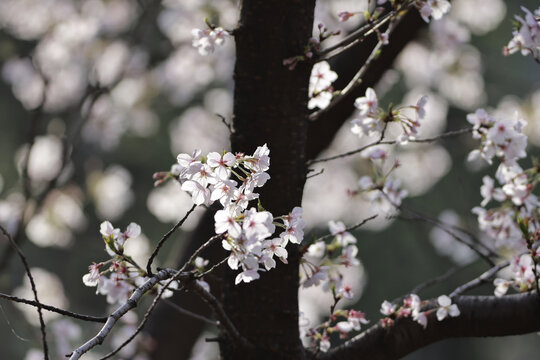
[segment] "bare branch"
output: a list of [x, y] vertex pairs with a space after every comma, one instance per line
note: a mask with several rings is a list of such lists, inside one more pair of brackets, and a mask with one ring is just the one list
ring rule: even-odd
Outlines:
[[[315, 121], [323, 114], [329, 111], [346, 97], [347, 94], [357, 88], [362, 82], [362, 78], [367, 71], [370, 67], [372, 62], [378, 57], [380, 52], [384, 45], [383, 41], [379, 40], [369, 56], [362, 66], [345, 87], [335, 96], [327, 107], [318, 111], [311, 113], [309, 117], [310, 121]], [[396, 23], [396, 19], [392, 19], [388, 27], [388, 33], [391, 34], [395, 27]]]
[[52, 312], [71, 317], [76, 319], [93, 322], [105, 323], [107, 319], [106, 317], [98, 317], [87, 315], [80, 314], [61, 309], [59, 308], [34, 301], [6, 294], [0, 293], [0, 297], [11, 301], [25, 304], [30, 305], [36, 307], [40, 306], [43, 309]]
[[216, 299], [217, 298], [205, 289], [197, 282], [193, 281], [185, 285], [188, 289], [193, 291], [201, 297], [214, 311], [216, 316], [219, 321], [218, 326], [226, 333], [231, 336], [232, 340], [236, 343], [236, 345], [246, 349], [252, 348], [253, 346], [249, 341], [240, 334], [226, 313], [220, 302]]
[[199, 279], [207, 275], [212, 272], [223, 264], [227, 262], [229, 258], [230, 257], [226, 257], [219, 262], [214, 265], [209, 269], [200, 274], [199, 273], [196, 277]]
[[540, 301], [534, 291], [520, 294], [509, 295], [498, 298], [494, 296], [455, 296], [452, 301], [460, 308], [461, 316], [437, 321], [434, 312], [428, 316], [428, 324], [426, 330], [410, 318], [398, 318], [390, 328], [385, 328], [379, 323], [375, 325], [350, 341], [326, 353], [318, 353], [315, 359], [322, 360], [360, 360], [364, 359], [375, 360], [385, 360], [398, 359], [410, 353], [427, 345], [443, 339], [458, 337], [501, 336], [523, 334], [540, 330]]
[[[324, 162], [341, 158], [347, 157], [361, 152], [369, 148], [379, 145], [394, 145], [398, 143], [396, 140], [390, 140], [384, 141], [380, 139], [376, 141], [363, 146], [357, 149], [344, 153], [336, 155], [329, 157], [311, 160], [307, 162], [307, 165], [311, 165], [315, 163]], [[437, 141], [441, 139], [458, 136], [459, 135], [472, 132], [473, 128], [466, 128], [447, 132], [437, 136], [429, 138], [409, 140], [409, 142], [414, 143], [428, 143]]]
[[[351, 231], [356, 229], [362, 226], [368, 222], [374, 219], [379, 215], [376, 214], [364, 219], [360, 222], [345, 229], [344, 231]], [[337, 236], [333, 234], [327, 234], [312, 241], [310, 244], [319, 241], [324, 241], [335, 236]]]
[[[460, 236], [453, 231], [449, 229], [449, 227], [461, 232], [471, 237], [467, 231], [456, 226], [450, 226], [438, 220], [401, 205], [395, 207], [409, 214], [412, 216], [411, 220], [420, 220], [431, 224], [441, 229], [451, 236], [457, 241], [467, 246], [483, 259], [491, 266], [495, 266], [495, 263], [490, 258], [490, 256], [494, 257], [498, 257], [498, 254], [486, 246], [479, 242], [476, 243], [469, 239], [466, 239]], [[407, 220], [408, 218], [401, 216], [397, 217]]]
[[219, 117], [222, 122], [227, 128], [229, 130], [229, 134], [231, 135], [235, 133], [234, 129], [231, 123], [227, 121], [225, 117], [223, 115], [216, 113], [215, 115]]
[[90, 350], [97, 345], [101, 345], [112, 329], [117, 321], [130, 310], [136, 307], [138, 302], [144, 294], [155, 286], [159, 281], [180, 275], [176, 271], [169, 269], [165, 269], [160, 271], [135, 290], [128, 300], [108, 317], [106, 323], [98, 333], [98, 334], [84, 344], [77, 348], [70, 356], [70, 360], [74, 360], [79, 359], [82, 355]]
[[146, 271], [148, 275], [148, 276], [152, 276], [152, 273], [151, 266], [154, 259], [165, 242], [178, 228], [180, 228], [187, 219], [189, 215], [193, 212], [196, 207], [195, 203], [191, 208], [181, 220], [171, 229], [163, 236], [156, 247], [148, 260], [146, 267]]
[[163, 302], [172, 308], [176, 311], [180, 313], [191, 317], [195, 319], [197, 319], [210, 325], [218, 326], [217, 322], [206, 317], [195, 313], [188, 310], [182, 307], [167, 299], [162, 299]]
[[43, 319], [42, 308], [41, 304], [39, 301], [35, 283], [34, 279], [32, 275], [26, 258], [22, 251], [15, 242], [9, 233], [0, 224], [0, 230], [4, 235], [10, 241], [11, 245], [17, 253], [21, 261], [24, 266], [27, 276], [29, 280], [36, 304], [40, 325], [40, 329], [42, 337], [43, 351], [45, 360], [49, 359], [48, 351], [48, 347], [46, 335], [46, 327]]
[[450, 295], [451, 298], [462, 294], [467, 291], [479, 286], [491, 280], [494, 275], [499, 271], [506, 267], [510, 265], [510, 261], [505, 261], [505, 262], [498, 264], [482, 274], [478, 277], [455, 289]]
[[223, 239], [225, 236], [225, 234], [219, 234], [212, 237], [197, 249], [191, 256], [188, 260], [182, 267], [179, 271], [184, 272], [190, 264], [192, 264], [196, 257], [204, 250], [214, 243], [215, 241]]
[[425, 281], [425, 282], [418, 285], [414, 288], [412, 289], [410, 293], [413, 294], [417, 294], [421, 291], [427, 288], [442, 282], [446, 280], [452, 276], [459, 271], [470, 265], [471, 264], [467, 264], [465, 265], [461, 265], [455, 266], [451, 268], [441, 275], [429, 280]]
[[329, 47], [318, 52], [315, 62], [328, 60], [343, 53], [344, 52], [361, 41], [366, 37], [374, 33], [378, 29], [385, 24], [394, 16], [396, 15], [398, 11], [394, 10], [382, 16], [376, 20], [368, 23], [353, 32], [337, 43]]

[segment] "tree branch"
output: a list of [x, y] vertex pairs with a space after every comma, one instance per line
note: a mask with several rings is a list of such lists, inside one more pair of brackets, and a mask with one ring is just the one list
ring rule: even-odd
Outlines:
[[165, 234], [159, 242], [148, 260], [146, 267], [146, 271], [149, 277], [150, 276], [154, 275], [152, 273], [151, 266], [155, 257], [156, 257], [159, 251], [167, 239], [179, 228], [180, 228], [187, 219], [191, 213], [195, 210], [196, 206], [197, 205], [193, 205], [183, 218], [170, 230]]
[[77, 348], [71, 355], [70, 360], [74, 360], [79, 359], [82, 355], [90, 350], [94, 347], [103, 343], [104, 340], [108, 335], [118, 320], [130, 310], [136, 307], [138, 302], [144, 294], [155, 286], [159, 281], [167, 279], [178, 274], [175, 270], [165, 269], [160, 271], [142, 285], [136, 289], [127, 301], [109, 316], [105, 324], [96, 336], [95, 336], [84, 344]]
[[[349, 92], [346, 97], [332, 108], [332, 110], [320, 115], [317, 121], [309, 122], [307, 149], [306, 155], [307, 159], [313, 159], [332, 142], [334, 136], [355, 109], [353, 105], [356, 98], [364, 95], [367, 88], [375, 86], [387, 70], [391, 68], [392, 64], [404, 47], [410, 42], [417, 37], [418, 31], [427, 25], [416, 11], [408, 11], [397, 25], [389, 40], [389, 44], [385, 46], [385, 50], [371, 65], [357, 88]], [[358, 70], [358, 64], [364, 63], [377, 43], [377, 37], [370, 37], [350, 49], [347, 53], [335, 58], [331, 65], [334, 70], [340, 75], [334, 85], [336, 89], [343, 88]]]
[[0, 293], [0, 297], [11, 301], [25, 304], [30, 305], [36, 307], [40, 307], [45, 310], [74, 318], [76, 319], [93, 322], [105, 323], [107, 319], [106, 317], [98, 317], [87, 315], [80, 314], [61, 309], [53, 306], [48, 305], [38, 302], [6, 294]]
[[41, 304], [39, 301], [36, 287], [34, 279], [31, 272], [27, 261], [25, 256], [22, 251], [4, 227], [0, 226], [0, 230], [9, 241], [17, 253], [25, 269], [26, 274], [29, 280], [36, 305], [39, 318], [41, 335], [42, 335], [42, 339], [44, 358], [45, 360], [49, 359], [47, 339], [46, 336], [46, 328], [43, 317]]
[[385, 328], [379, 323], [346, 343], [327, 353], [320, 353], [315, 358], [319, 360], [343, 360], [354, 359], [385, 360], [398, 359], [429, 344], [448, 338], [463, 337], [475, 337], [502, 336], [524, 334], [540, 330], [540, 301], [534, 291], [520, 294], [504, 296], [499, 298], [492, 296], [457, 296], [452, 300], [460, 309], [460, 316], [437, 321], [434, 312], [428, 316], [428, 324], [426, 330], [410, 318], [398, 318], [392, 327]]

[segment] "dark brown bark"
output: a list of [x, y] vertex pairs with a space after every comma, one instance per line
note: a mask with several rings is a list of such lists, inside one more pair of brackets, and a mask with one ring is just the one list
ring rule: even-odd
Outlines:
[[536, 292], [510, 295], [499, 298], [492, 296], [458, 296], [453, 299], [453, 303], [457, 304], [461, 312], [460, 316], [437, 321], [434, 313], [430, 315], [426, 330], [410, 318], [398, 319], [393, 326], [387, 329], [378, 324], [374, 326], [360, 336], [341, 346], [325, 354], [319, 354], [317, 360], [345, 360], [354, 359], [385, 360], [398, 359], [429, 344], [445, 339], [459, 337], [477, 337], [519, 335], [540, 330], [540, 301]]
[[[234, 127], [236, 132], [231, 138], [233, 151], [251, 153], [259, 146], [267, 143], [270, 150], [271, 165], [269, 171], [271, 178], [262, 190], [261, 199], [263, 206], [275, 215], [287, 214], [295, 206], [300, 206], [305, 178], [305, 151], [308, 119], [307, 102], [307, 87], [311, 68], [305, 63], [298, 65], [292, 72], [283, 65], [283, 59], [303, 53], [303, 49], [312, 33], [315, 0], [244, 0], [242, 6], [239, 26], [235, 34], [237, 59], [235, 69]], [[262, 274], [260, 279], [248, 284], [234, 285], [235, 273], [231, 272], [224, 279], [224, 306], [240, 333], [255, 345], [255, 350], [249, 354], [243, 349], [233, 348], [228, 341], [221, 344], [222, 356], [226, 359], [303, 359], [303, 349], [299, 338], [298, 323], [298, 250], [296, 246], [289, 246], [289, 263]]]
[[[379, 59], [374, 62], [362, 85], [332, 111], [325, 114], [316, 122], [308, 122], [306, 110], [308, 75], [309, 71], [303, 63], [293, 72], [280, 65], [283, 59], [300, 53], [311, 33], [312, 10], [301, 15], [304, 7], [312, 7], [312, 2], [291, 2], [287, 6], [266, 4], [274, 11], [269, 11], [256, 4], [245, 7], [237, 40], [237, 50], [242, 52], [242, 57], [236, 65], [235, 80], [244, 82], [236, 84], [235, 99], [235, 117], [236, 137], [233, 142], [236, 151], [252, 152], [257, 147], [268, 141], [271, 151], [271, 179], [264, 189], [275, 185], [272, 191], [264, 194], [263, 205], [268, 209], [273, 205], [267, 201], [276, 200], [290, 201], [291, 206], [282, 203], [283, 214], [300, 203], [301, 180], [295, 180], [297, 189], [282, 192], [280, 187], [292, 185], [287, 179], [294, 174], [301, 177], [305, 172], [303, 161], [314, 157], [331, 143], [335, 134], [354, 109], [352, 105], [355, 97], [363, 94], [368, 86], [374, 86], [391, 66], [396, 57], [406, 44], [415, 38], [419, 29], [426, 25], [414, 10], [405, 17], [398, 27], [390, 45], [385, 48]], [[152, 359], [159, 360], [188, 358], [194, 343], [205, 326], [200, 321], [172, 311], [167, 305], [160, 305], [150, 324], [150, 332], [156, 344]], [[334, 59], [331, 66], [341, 75], [336, 84], [337, 88], [343, 87], [369, 55], [376, 39], [371, 37]], [[189, 239], [189, 247], [186, 251], [182, 264], [196, 248], [213, 235], [213, 211], [209, 211], [201, 221]], [[199, 313], [210, 315], [209, 309], [194, 295], [179, 294], [172, 299], [175, 303]], [[208, 249], [207, 257], [216, 261], [222, 253], [218, 247]], [[288, 289], [294, 293], [290, 301], [292, 314], [287, 316], [296, 319], [296, 290]], [[296, 326], [294, 337], [281, 330], [281, 337], [291, 339], [294, 346], [298, 346]], [[308, 124], [307, 155], [304, 159], [302, 144], [306, 142], [304, 124]], [[248, 294], [264, 293], [261, 289], [255, 290], [256, 282], [245, 290]], [[218, 283], [211, 283], [213, 293], [219, 297], [221, 290]], [[283, 272], [288, 272], [287, 267], [282, 267], [276, 275], [279, 282]], [[270, 327], [270, 323], [264, 324], [255, 319], [262, 329]], [[295, 15], [288, 18], [291, 23], [286, 25], [285, 13]], [[302, 15], [302, 25], [297, 21], [294, 17]], [[298, 27], [302, 28], [303, 35], [298, 33]], [[250, 21], [247, 11], [254, 16]], [[276, 167], [285, 171], [280, 174]], [[271, 43], [267, 37], [275, 38]], [[295, 81], [291, 82], [290, 77], [295, 77]], [[269, 33], [262, 37], [261, 32]], [[289, 7], [298, 9], [293, 12]], [[272, 13], [272, 18], [265, 18]]]

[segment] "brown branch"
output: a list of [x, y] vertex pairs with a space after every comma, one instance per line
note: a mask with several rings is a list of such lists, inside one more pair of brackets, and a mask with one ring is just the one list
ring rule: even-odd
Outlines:
[[495, 276], [497, 272], [510, 265], [510, 261], [506, 261], [493, 267], [476, 278], [457, 288], [450, 294], [450, 297], [454, 297], [462, 294], [467, 291], [479, 286], [491, 280], [493, 276]]
[[148, 260], [146, 267], [146, 269], [148, 276], [152, 276], [153, 274], [152, 273], [151, 266], [155, 257], [156, 257], [161, 248], [167, 239], [179, 228], [180, 228], [187, 219], [190, 214], [195, 210], [196, 206], [197, 205], [193, 205], [191, 208], [181, 220], [163, 236], [156, 247]]
[[[365, 145], [359, 148], [340, 154], [324, 158], [316, 159], [308, 161], [306, 165], [311, 165], [315, 163], [324, 162], [341, 158], [347, 157], [361, 152], [369, 148], [379, 145], [394, 145], [398, 143], [396, 140], [383, 141], [382, 136], [380, 139], [374, 142]], [[414, 139], [408, 141], [411, 143], [429, 143], [437, 141], [446, 138], [458, 136], [462, 134], [472, 132], [473, 128], [458, 129], [460, 130], [450, 131], [430, 138], [418, 139]]]
[[504, 296], [499, 298], [492, 296], [458, 296], [452, 299], [461, 311], [460, 316], [437, 321], [434, 312], [428, 316], [428, 324], [426, 329], [409, 318], [401, 318], [396, 320], [393, 326], [384, 329], [380, 323], [375, 325], [350, 341], [326, 353], [319, 353], [315, 358], [319, 360], [345, 360], [354, 359], [385, 360], [398, 359], [410, 353], [427, 345], [444, 339], [460, 337], [477, 337], [514, 335], [530, 333], [540, 330], [540, 301], [534, 291], [520, 294]]
[[42, 306], [39, 301], [36, 287], [35, 282], [29, 267], [26, 257], [22, 251], [15, 242], [9, 233], [0, 224], [0, 230], [4, 235], [10, 241], [11, 245], [17, 253], [25, 269], [26, 274], [29, 280], [36, 304], [40, 325], [40, 329], [42, 337], [44, 359], [47, 360], [49, 359], [47, 339], [46, 336], [46, 327], [43, 318], [42, 310]]
[[[427, 26], [417, 11], [409, 11], [397, 25], [395, 30], [389, 38], [389, 43], [381, 54], [371, 65], [362, 80], [362, 84], [352, 91], [338, 104], [320, 116], [318, 120], [309, 124], [307, 150], [307, 159], [313, 159], [330, 144], [338, 130], [354, 111], [354, 101], [358, 96], [363, 96], [367, 88], [375, 86], [387, 70], [391, 68], [392, 64], [405, 46], [417, 37], [419, 30]], [[356, 45], [345, 54], [334, 59], [331, 66], [340, 76], [333, 86], [338, 89], [347, 85], [347, 79], [351, 79], [358, 70], [358, 64], [363, 64], [369, 56], [373, 48], [377, 43], [377, 37], [366, 38], [362, 43]]]
[[218, 325], [215, 321], [203, 316], [188, 310], [178, 305], [167, 299], [162, 299], [162, 301], [176, 311], [182, 314], [186, 315], [210, 325], [216, 326]]
[[344, 39], [333, 45], [318, 52], [315, 61], [319, 61], [328, 60], [336, 56], [341, 54], [355, 45], [364, 40], [364, 38], [372, 34], [400, 11], [396, 10], [393, 10], [373, 21], [369, 22], [345, 37]]
[[70, 317], [81, 320], [93, 322], [103, 323], [108, 319], [105, 317], [98, 317], [87, 315], [80, 314], [72, 312], [59, 308], [23, 298], [18, 297], [6, 294], [0, 293], [0, 298], [6, 299], [15, 302], [21, 303], [32, 306], [37, 307], [39, 306], [43, 309], [48, 311], [53, 312]]
[[[376, 214], [364, 219], [360, 222], [345, 229], [344, 231], [348, 232], [356, 229], [362, 226], [368, 222], [374, 219], [379, 215]], [[305, 245], [307, 247], [309, 244], [314, 243], [320, 241], [324, 241], [337, 235], [330, 233], [316, 239]]]
[[212, 237], [202, 245], [193, 253], [185, 264], [181, 267], [180, 272], [184, 272], [190, 264], [192, 264], [196, 257], [200, 255], [200, 253], [217, 241], [225, 238], [225, 234], [219, 234]]
[[[333, 98], [329, 105], [325, 108], [317, 111], [310, 114], [309, 119], [312, 121], [316, 121], [325, 113], [329, 112], [342, 101], [345, 100], [348, 94], [360, 86], [366, 73], [370, 68], [372, 63], [380, 54], [385, 44], [382, 40], [379, 40], [372, 50], [370, 54], [361, 67], [356, 73], [345, 87], [335, 96]], [[398, 19], [391, 19], [387, 32], [390, 34], [394, 31], [396, 23]]]
[[[454, 225], [449, 225], [444, 223], [439, 220], [420, 213], [402, 205], [397, 206], [394, 204], [398, 209], [411, 215], [411, 218], [407, 218], [400, 215], [397, 217], [406, 220], [418, 220], [426, 222], [439, 228], [455, 239], [457, 241], [467, 246], [491, 266], [495, 266], [495, 264], [490, 257], [498, 257], [498, 255], [492, 250], [478, 241], [476, 243], [470, 240], [474, 238], [470, 232]], [[449, 229], [449, 228], [461, 232], [470, 237], [470, 239], [465, 239]]]

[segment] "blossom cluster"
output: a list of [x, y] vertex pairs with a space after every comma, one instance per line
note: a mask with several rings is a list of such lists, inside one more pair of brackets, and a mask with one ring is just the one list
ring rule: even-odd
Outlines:
[[535, 59], [540, 60], [540, 7], [534, 11], [534, 14], [525, 7], [521, 7], [521, 8], [525, 14], [524, 17], [515, 16], [518, 24], [517, 28], [513, 32], [513, 37], [508, 44], [503, 50], [503, 54], [507, 55], [515, 53], [519, 51], [525, 56], [531, 54]]
[[329, 320], [318, 326], [317, 327], [308, 329], [305, 336], [310, 339], [314, 347], [317, 346], [320, 351], [326, 352], [331, 348], [330, 335], [334, 333], [338, 333], [341, 339], [346, 339], [351, 331], [359, 331], [361, 328], [361, 324], [368, 324], [369, 322], [365, 317], [365, 313], [355, 310], [337, 310], [330, 316]]
[[220, 27], [214, 27], [214, 28], [202, 30], [197, 28], [192, 30], [192, 34], [193, 38], [192, 43], [193, 47], [197, 48], [200, 55], [206, 56], [214, 52], [216, 46], [222, 46], [230, 35], [227, 31]]
[[445, 0], [427, 0], [425, 1], [417, 1], [416, 5], [423, 20], [428, 23], [430, 22], [430, 18], [436, 20], [438, 20], [442, 18], [444, 14], [449, 13], [451, 6], [449, 2]]
[[[232, 270], [242, 269], [236, 278], [236, 283], [247, 282], [260, 278], [259, 271], [270, 270], [276, 266], [275, 256], [286, 264], [288, 254], [285, 248], [288, 242], [299, 244], [303, 239], [305, 223], [302, 219], [302, 208], [296, 206], [288, 215], [275, 217], [260, 206], [248, 208], [250, 202], [259, 198], [256, 188], [263, 186], [270, 177], [267, 172], [270, 163], [269, 150], [266, 144], [258, 147], [251, 156], [241, 153], [221, 152], [223, 153], [211, 152], [201, 158], [201, 150], [196, 150], [191, 154], [182, 153], [177, 156], [177, 164], [173, 165], [169, 173], [155, 173], [156, 186], [171, 178], [175, 178], [181, 185], [181, 189], [191, 194], [194, 205], [209, 205], [216, 201], [220, 202], [224, 209], [217, 211], [214, 217], [216, 234], [223, 234], [222, 247], [231, 253], [227, 262]], [[284, 229], [278, 237], [272, 237], [276, 230], [276, 226]], [[242, 183], [232, 179], [233, 176]]]
[[[386, 129], [388, 123], [397, 123], [401, 128], [402, 132], [395, 141], [401, 144], [405, 144], [410, 140], [414, 140], [418, 134], [418, 130], [420, 126], [420, 121], [424, 120], [425, 116], [425, 106], [427, 102], [427, 96], [422, 96], [415, 105], [404, 106], [386, 111], [379, 107], [377, 95], [372, 88], [368, 88], [364, 97], [360, 97], [355, 100], [354, 106], [358, 109], [357, 114], [351, 121], [352, 125], [351, 131], [359, 136], [382, 136]], [[413, 109], [415, 114], [414, 118], [410, 117], [402, 110]]]
[[337, 79], [338, 75], [330, 69], [330, 65], [326, 61], [322, 61], [315, 64], [311, 73], [309, 85], [309, 97], [308, 108], [311, 109], [317, 108], [324, 109], [329, 105], [333, 95], [333, 90], [332, 83]]
[[[119, 228], [114, 228], [109, 221], [104, 221], [100, 227], [100, 232], [106, 245], [106, 250], [111, 257], [108, 261], [93, 264], [89, 266], [89, 272], [83, 276], [83, 283], [87, 286], [92, 287], [96, 286], [96, 294], [106, 295], [108, 303], [112, 304], [125, 302], [136, 288], [144, 283], [148, 278], [146, 273], [131, 257], [124, 253], [124, 244], [128, 239], [138, 237], [141, 233], [141, 229], [139, 225], [131, 222], [123, 233]], [[172, 291], [166, 289], [162, 296], [166, 298], [172, 296]], [[174, 282], [169, 285], [168, 289], [174, 289], [178, 287], [178, 283]], [[163, 285], [159, 284], [156, 289], [160, 290]]]
[[[540, 171], [540, 167], [535, 161], [532, 168], [523, 170], [517, 161], [526, 157], [527, 137], [521, 132], [527, 123], [516, 114], [513, 119], [495, 119], [482, 109], [478, 109], [475, 113], [467, 115], [467, 119], [473, 126], [473, 137], [481, 141], [480, 149], [474, 150], [469, 156], [470, 160], [481, 157], [490, 163], [495, 156], [501, 161], [495, 175], [500, 187], [496, 187], [495, 180], [488, 176], [484, 177], [480, 191], [483, 199], [480, 205], [471, 210], [477, 215], [480, 229], [486, 232], [490, 238], [494, 239], [496, 248], [505, 248], [519, 252], [529, 249], [529, 254], [523, 254], [515, 257], [511, 264], [512, 280], [497, 278], [494, 282], [496, 296], [503, 296], [512, 285], [521, 291], [533, 289], [537, 281], [537, 266], [538, 254], [533, 248], [533, 244], [537, 241], [540, 233], [540, 201], [534, 191]], [[487, 205], [495, 201], [500, 205], [486, 210]]]
[[[511, 263], [510, 269], [512, 273], [512, 279], [508, 280], [500, 278], [496, 278], [493, 283], [496, 288], [494, 292], [495, 296], [500, 297], [507, 293], [510, 286], [513, 286], [522, 292], [535, 289], [538, 275], [540, 272], [540, 266], [536, 264], [533, 258], [530, 254], [522, 254], [524, 255], [514, 257]], [[538, 252], [534, 255], [539, 256]]]
[[403, 305], [400, 307], [385, 300], [382, 304], [380, 311], [386, 317], [381, 320], [383, 325], [387, 327], [392, 325], [396, 318], [412, 316], [413, 320], [420, 324], [424, 329], [427, 327], [429, 314], [436, 311], [437, 320], [442, 322], [447, 316], [456, 317], [460, 315], [460, 311], [457, 305], [452, 303], [451, 299], [446, 295], [442, 295], [437, 298], [437, 306], [428, 310], [422, 310], [428, 304], [426, 301], [422, 301], [418, 295], [414, 294], [411, 294], [403, 300]]
[[[354, 195], [360, 192], [366, 195], [374, 211], [385, 213], [391, 213], [393, 209], [400, 206], [403, 199], [408, 195], [408, 190], [402, 189], [400, 180], [390, 176], [395, 169], [400, 166], [400, 162], [396, 160], [391, 166], [389, 170], [385, 171], [385, 163], [388, 157], [387, 152], [379, 148], [375, 148], [363, 155], [373, 162], [372, 172], [371, 176], [364, 176], [359, 179], [358, 184], [358, 190], [350, 193]], [[379, 167], [375, 164], [380, 161]]]
[[[337, 303], [342, 299], [352, 299], [354, 294], [350, 285], [344, 284], [342, 271], [343, 267], [360, 266], [357, 257], [358, 249], [355, 244], [357, 240], [346, 228], [342, 222], [331, 221], [328, 223], [332, 241], [328, 243], [321, 239], [316, 241], [307, 247], [301, 262], [301, 282], [303, 287], [322, 286], [323, 291], [331, 293], [334, 300], [329, 320], [313, 328], [308, 329], [306, 335], [311, 341], [314, 347], [316, 344], [321, 351], [327, 351], [330, 347], [330, 333], [339, 332], [341, 338], [347, 337], [350, 332], [360, 330], [360, 324], [368, 324], [364, 313], [353, 310], [334, 310]], [[344, 321], [336, 321], [344, 317]]]
[[[526, 157], [527, 137], [521, 132], [527, 123], [516, 115], [513, 119], [495, 119], [482, 109], [478, 109], [475, 113], [467, 115], [467, 119], [473, 126], [473, 137], [481, 141], [481, 147], [471, 152], [469, 156], [469, 160], [481, 157], [491, 163], [494, 157], [500, 160], [495, 176], [501, 187], [496, 187], [495, 182], [491, 177], [485, 176], [480, 190], [483, 200], [480, 207], [476, 207], [472, 210], [478, 217], [480, 229], [484, 231], [495, 240], [495, 247], [507, 247], [517, 250], [523, 250], [529, 239], [529, 233], [534, 234], [540, 227], [538, 216], [540, 202], [538, 198], [533, 192], [539, 170], [537, 166], [527, 170], [523, 170], [517, 161]], [[494, 200], [501, 203], [498, 207], [488, 209], [484, 207]], [[519, 225], [516, 219], [520, 219], [526, 226], [527, 235], [523, 233], [523, 227]]]

